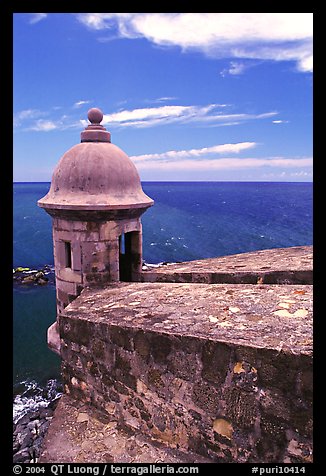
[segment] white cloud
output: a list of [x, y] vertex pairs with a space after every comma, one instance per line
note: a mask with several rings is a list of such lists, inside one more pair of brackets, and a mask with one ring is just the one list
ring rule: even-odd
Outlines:
[[54, 112], [63, 108], [60, 106], [51, 107], [51, 111], [41, 111], [37, 109], [29, 109], [23, 110], [14, 114], [14, 127], [20, 130], [29, 131], [48, 132], [56, 129], [63, 130], [70, 128], [81, 127], [81, 122], [76, 120], [76, 118], [69, 115], [63, 114], [59, 116]]
[[82, 14], [77, 14], [77, 18], [90, 29], [100, 30], [109, 28], [113, 28], [116, 22], [121, 29], [123, 34], [128, 33], [125, 31], [124, 22], [136, 15], [132, 13], [100, 13], [102, 14], [96, 13], [80, 13]]
[[179, 150], [180, 151], [171, 150], [163, 153], [159, 153], [147, 154], [129, 157], [133, 160], [138, 164], [139, 162], [153, 160], [167, 160], [169, 161], [177, 159], [194, 158], [201, 158], [199, 157], [215, 154], [235, 153], [237, 154], [245, 150], [255, 147], [257, 144], [254, 142], [241, 142], [243, 143], [223, 144], [203, 148], [199, 149]]
[[302, 171], [298, 171], [300, 172], [294, 172], [289, 175], [292, 177], [312, 177], [312, 172]]
[[160, 124], [160, 125], [175, 122], [182, 122], [192, 120], [200, 120], [198, 119], [206, 115], [217, 106], [213, 104], [204, 107], [198, 106], [187, 106], [175, 105], [132, 109], [134, 110], [124, 110], [108, 115], [104, 115], [103, 124], [110, 124], [123, 126], [148, 127]]
[[238, 46], [234, 51], [234, 55], [241, 58], [258, 59], [280, 61], [292, 61], [296, 62], [297, 70], [301, 72], [312, 72], [313, 68], [312, 37], [311, 40], [293, 41], [288, 44], [279, 44], [277, 43], [269, 45], [261, 44], [263, 45], [258, 45], [253, 49], [245, 45], [243, 46]]
[[13, 120], [14, 126], [15, 127], [19, 127], [24, 121], [28, 120], [35, 119], [44, 115], [44, 113], [37, 109], [26, 109], [14, 114]]
[[258, 114], [249, 114], [243, 113], [225, 114], [220, 112], [221, 108], [225, 108], [226, 104], [210, 104], [205, 106], [192, 105], [190, 106], [174, 105], [144, 108], [140, 108], [131, 110], [124, 110], [109, 114], [105, 114], [103, 118], [103, 125], [126, 127], [149, 127], [174, 123], [203, 123], [211, 125], [235, 125], [250, 120], [262, 119], [274, 116], [279, 114], [275, 111]]
[[[263, 167], [296, 170], [291, 173], [297, 176], [308, 176], [312, 172], [303, 169], [312, 168], [312, 157], [280, 157], [276, 156], [268, 157], [237, 157], [224, 156], [227, 154], [240, 154], [247, 150], [255, 148], [259, 143], [253, 142], [241, 142], [239, 143], [229, 143], [216, 145], [199, 149], [179, 150], [171, 150], [161, 153], [144, 154], [130, 157], [134, 162], [139, 170], [190, 171], [210, 171], [219, 170], [254, 169]], [[218, 156], [224, 155], [222, 158]]]
[[44, 19], [49, 15], [46, 13], [32, 13], [29, 21], [30, 24], [35, 24]]
[[178, 160], [155, 160], [141, 161], [137, 162], [137, 156], [132, 158], [136, 162], [138, 170], [167, 170], [171, 171], [175, 170], [200, 171], [227, 170], [243, 169], [264, 167], [292, 169], [295, 168], [312, 167], [312, 158], [295, 158], [279, 157], [257, 158], [240, 158], [228, 157], [197, 160], [190, 159]]
[[227, 75], [239, 75], [243, 74], [246, 69], [248, 69], [249, 66], [243, 63], [236, 62], [231, 60], [229, 68], [223, 69], [220, 73], [220, 75], [224, 77]]
[[82, 106], [86, 104], [88, 104], [91, 102], [88, 100], [82, 100], [75, 102], [73, 106], [73, 108], [80, 108]]
[[145, 38], [155, 44], [165, 46], [179, 46], [184, 52], [193, 49], [203, 52], [206, 56], [221, 58], [251, 58], [280, 61], [295, 61], [298, 71], [312, 71], [312, 57], [313, 13], [307, 13], [83, 13], [77, 15], [78, 20], [89, 28], [97, 31], [104, 30], [114, 37], [133, 38]]
[[[198, 105], [164, 105], [156, 107], [140, 108], [129, 110], [123, 109], [111, 114], [104, 114], [102, 124], [106, 126], [110, 129], [116, 127], [144, 128], [174, 124], [187, 125], [187, 124], [200, 125], [207, 127], [228, 126], [242, 124], [249, 121], [268, 119], [275, 116], [279, 113], [275, 111], [264, 112], [259, 114], [237, 113], [226, 113], [227, 107], [232, 107], [231, 105], [221, 104], [209, 104], [204, 106]], [[56, 129], [78, 128], [87, 126], [89, 122], [85, 119], [80, 119], [77, 114], [69, 115], [64, 114], [59, 117], [52, 111], [40, 111], [36, 109], [28, 109], [16, 113], [14, 117], [14, 127], [19, 128], [24, 127], [25, 130], [42, 131], [48, 131]], [[90, 101], [80, 100], [73, 105], [72, 109], [77, 110], [83, 105]]]
[[105, 122], [117, 122], [121, 123], [129, 121], [141, 120], [148, 119], [162, 119], [168, 117], [182, 117], [192, 115], [195, 111], [200, 112], [200, 108], [197, 108], [193, 106], [159, 106], [161, 107], [144, 108], [140, 108], [132, 110], [125, 110], [105, 116], [104, 119]]
[[149, 100], [148, 102], [160, 103], [170, 101], [176, 100], [178, 98], [176, 97], [169, 96], [166, 96], [162, 97], [155, 99], [151, 101]]
[[45, 120], [39, 119], [41, 120], [37, 120], [34, 125], [28, 128], [28, 130], [40, 131], [47, 132], [52, 130], [57, 129], [60, 127], [56, 122], [49, 120]]
[[306, 179], [313, 178], [313, 174], [312, 169], [308, 170], [303, 170], [292, 172], [291, 169], [289, 170], [283, 171], [281, 172], [277, 170], [272, 172], [265, 173], [261, 175], [261, 178], [276, 181], [280, 179], [286, 179], [284, 178], [291, 179]]

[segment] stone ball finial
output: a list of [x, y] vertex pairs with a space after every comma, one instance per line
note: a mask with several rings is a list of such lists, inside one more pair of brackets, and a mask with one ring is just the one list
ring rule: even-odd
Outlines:
[[111, 142], [111, 137], [110, 132], [107, 131], [104, 126], [100, 124], [103, 119], [103, 112], [98, 108], [92, 108], [88, 110], [88, 119], [90, 122], [85, 129], [81, 134], [81, 142]]
[[89, 121], [93, 124], [100, 124], [103, 119], [103, 114], [101, 110], [97, 108], [90, 108], [88, 112], [88, 117]]

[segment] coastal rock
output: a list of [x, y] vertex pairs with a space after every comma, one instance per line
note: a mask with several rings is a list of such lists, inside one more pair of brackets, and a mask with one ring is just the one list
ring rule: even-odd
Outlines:
[[25, 415], [19, 419], [15, 426], [16, 430], [14, 431], [17, 431], [20, 426], [26, 426], [26, 425], [30, 420], [30, 418], [28, 414]]
[[55, 410], [57, 404], [60, 398], [57, 398], [46, 407], [40, 407], [36, 410], [30, 412], [21, 417], [14, 425], [13, 436], [13, 463], [27, 463], [36, 462], [39, 457], [42, 444]]
[[21, 450], [14, 454], [13, 459], [13, 463], [29, 463], [31, 459], [29, 451], [27, 448], [25, 448]]
[[51, 280], [45, 275], [50, 273], [50, 277], [55, 273], [51, 272], [51, 268], [49, 265], [45, 265], [42, 269], [37, 269], [33, 270], [28, 267], [17, 267], [13, 269], [13, 279], [15, 283], [19, 284], [28, 285], [33, 284], [42, 285], [46, 285]]
[[35, 276], [31, 275], [32, 276], [27, 276], [22, 278], [21, 283], [24, 284], [34, 283], [36, 280]]
[[19, 433], [18, 434], [16, 438], [16, 442], [19, 446], [21, 448], [28, 448], [31, 444], [33, 440], [33, 436], [29, 430], [27, 429], [26, 428], [23, 432]]

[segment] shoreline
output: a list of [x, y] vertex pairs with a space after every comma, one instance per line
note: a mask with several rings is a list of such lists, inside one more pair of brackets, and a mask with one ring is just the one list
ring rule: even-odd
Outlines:
[[55, 379], [50, 379], [45, 386], [41, 386], [34, 381], [25, 381], [20, 384], [25, 386], [25, 391], [15, 394], [13, 405], [13, 463], [36, 463], [39, 457], [42, 444], [57, 405], [63, 393], [62, 382]]
[[37, 463], [40, 455], [40, 453], [44, 438], [54, 414], [55, 409], [62, 395], [60, 395], [46, 407], [40, 405], [37, 409], [29, 411], [19, 418], [17, 422], [13, 424], [13, 463]]

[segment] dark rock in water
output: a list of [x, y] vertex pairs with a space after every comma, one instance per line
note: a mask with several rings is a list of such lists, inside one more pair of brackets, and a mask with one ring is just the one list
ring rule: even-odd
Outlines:
[[19, 442], [15, 439], [13, 443], [13, 452], [14, 454], [18, 452], [20, 448], [20, 446], [21, 446]]
[[30, 418], [28, 414], [27, 414], [23, 416], [17, 421], [17, 422], [15, 426], [16, 426], [16, 430], [19, 425], [25, 425], [26, 427], [26, 425], [30, 420]]
[[33, 443], [32, 447], [32, 451], [34, 450], [36, 458], [37, 457], [39, 457], [40, 452], [43, 441], [43, 436], [40, 436], [34, 440]]
[[32, 433], [34, 434], [38, 434], [38, 430], [40, 422], [39, 419], [35, 419], [33, 420], [27, 424], [26, 428]]
[[54, 273], [51, 273], [51, 268], [49, 265], [45, 265], [42, 269], [31, 270], [30, 268], [24, 267], [18, 267], [13, 270], [13, 278], [14, 282], [18, 284], [29, 285], [31, 284], [44, 285], [50, 282], [49, 278], [44, 275], [50, 273], [53, 275], [52, 280], [54, 279]]
[[27, 425], [28, 424], [17, 424], [17, 425], [14, 430], [13, 433], [14, 438], [21, 433], [24, 432]]
[[30, 275], [30, 276], [23, 277], [21, 280], [21, 283], [24, 284], [34, 283], [36, 280], [35, 276], [34, 275]]
[[31, 445], [33, 440], [33, 436], [31, 433], [29, 429], [26, 429], [22, 432], [17, 434], [16, 438], [16, 442], [20, 445], [21, 448], [27, 448]]
[[28, 413], [28, 414], [30, 421], [39, 418], [39, 410], [34, 411]]

